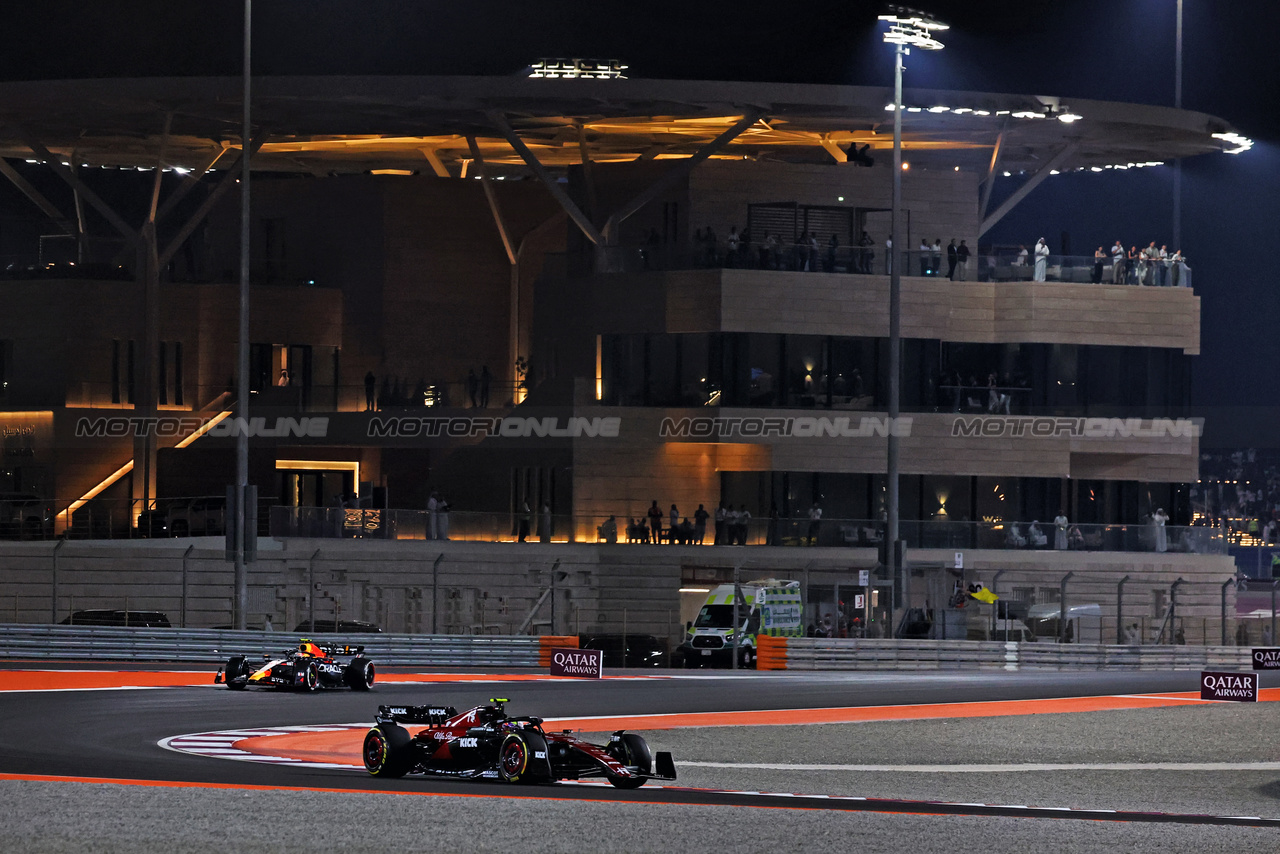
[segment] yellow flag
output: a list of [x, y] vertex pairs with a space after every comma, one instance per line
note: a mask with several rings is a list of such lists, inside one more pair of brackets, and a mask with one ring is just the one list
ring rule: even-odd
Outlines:
[[989, 590], [983, 587], [977, 591], [970, 594], [972, 598], [988, 604], [994, 603], [999, 597]]

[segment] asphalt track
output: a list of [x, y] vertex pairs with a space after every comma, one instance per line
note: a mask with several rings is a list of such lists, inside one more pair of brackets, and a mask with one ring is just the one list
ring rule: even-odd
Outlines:
[[[1196, 688], [1196, 673], [954, 673], [752, 674], [663, 672], [601, 681], [552, 681], [525, 674], [448, 674], [430, 685], [413, 673], [386, 674], [371, 694], [235, 692], [200, 684], [212, 674], [178, 666], [122, 675], [103, 665], [72, 666], [50, 675], [44, 665], [7, 664], [0, 674], [0, 767], [0, 850], [265, 850], [790, 851], [857, 843], [864, 850], [1280, 850], [1280, 703], [1206, 704], [1188, 698]], [[464, 708], [495, 696], [509, 697], [511, 713], [575, 719], [615, 716], [664, 716], [631, 722], [655, 748], [673, 750], [681, 778], [675, 786], [626, 792], [595, 784], [525, 788], [417, 779], [382, 782], [354, 770], [230, 761], [164, 750], [157, 742], [172, 736], [213, 731], [368, 721], [378, 703], [442, 703]], [[990, 706], [991, 701], [1123, 696], [1122, 709], [1100, 701]], [[788, 723], [824, 718], [811, 710], [843, 710], [839, 723]], [[180, 685], [132, 690], [106, 686], [130, 683]], [[722, 712], [761, 712], [742, 719], [716, 718]], [[1280, 674], [1263, 674], [1263, 686], [1280, 687]], [[1157, 695], [1159, 700], [1134, 702], [1134, 694]]]

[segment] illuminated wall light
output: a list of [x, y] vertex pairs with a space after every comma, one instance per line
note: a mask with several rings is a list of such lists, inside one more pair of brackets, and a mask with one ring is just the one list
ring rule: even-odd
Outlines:
[[951, 108], [944, 106], [939, 105], [928, 108], [928, 112], [933, 113], [942, 113], [949, 112]]
[[1050, 175], [1057, 175], [1061, 174], [1059, 170], [1053, 169], [1054, 170], [1050, 170]]
[[912, 113], [917, 113], [922, 112], [922, 108], [918, 107], [907, 107], [905, 111]]
[[1041, 113], [1028, 110], [1021, 110], [1011, 113], [1013, 118], [1026, 119], [1042, 118], [1043, 116]]
[[1103, 171], [1102, 167], [1094, 166], [1090, 167], [1090, 171], [1097, 173]]
[[[895, 105], [891, 103], [886, 105], [885, 110], [889, 112], [895, 111]], [[32, 160], [27, 162], [33, 162]]]
[[710, 592], [710, 588], [687, 587], [678, 588], [680, 593], [693, 593], [704, 594]]
[[1008, 171], [1004, 171], [1003, 173], [1003, 177], [1011, 177], [1012, 173]]
[[973, 108], [961, 107], [959, 108], [954, 108], [952, 112], [958, 115], [962, 115], [974, 112]]
[[960, 167], [958, 166], [953, 167], [953, 168], [955, 172], [959, 172], [960, 171]]
[[975, 110], [973, 115], [986, 117], [991, 115], [990, 111], [984, 110]]
[[998, 116], [1010, 115], [1011, 111], [1009, 110], [1000, 110], [996, 112], [997, 117]]
[[901, 166], [903, 172], [904, 171], [909, 171], [910, 167], [910, 163], [908, 162], [903, 162]]
[[1083, 116], [1067, 111], [1056, 115], [1056, 118], [1061, 122], [1070, 124], [1080, 120], [1084, 117]]

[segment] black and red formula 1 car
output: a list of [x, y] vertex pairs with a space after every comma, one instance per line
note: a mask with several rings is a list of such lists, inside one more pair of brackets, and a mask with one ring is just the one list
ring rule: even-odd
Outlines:
[[[616, 788], [633, 789], [650, 780], [676, 780], [676, 773], [670, 752], [653, 753], [640, 735], [617, 731], [604, 746], [592, 744], [573, 736], [570, 731], [546, 732], [539, 717], [509, 717], [504, 710], [505, 699], [491, 699], [488, 703], [460, 714], [452, 707], [418, 706], [379, 706], [376, 724], [366, 735], [362, 754], [368, 773], [378, 777], [401, 777], [409, 773], [466, 779], [499, 779], [506, 782], [551, 784], [557, 781], [604, 777]], [[403, 723], [428, 725], [414, 735], [399, 724]]]
[[[246, 656], [232, 656], [215, 677], [215, 684], [225, 684], [230, 689], [241, 690], [249, 686], [255, 686], [314, 691], [320, 688], [350, 687], [355, 690], [369, 690], [375, 679], [374, 663], [364, 656], [364, 646], [317, 644], [304, 638], [296, 648], [285, 651], [281, 656], [263, 655], [263, 665], [250, 664]], [[339, 656], [350, 657], [345, 661], [339, 660]]]

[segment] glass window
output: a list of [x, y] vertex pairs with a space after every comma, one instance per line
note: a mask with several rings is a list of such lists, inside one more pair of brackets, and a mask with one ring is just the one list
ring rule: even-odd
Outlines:
[[648, 335], [648, 392], [645, 404], [652, 406], [676, 406], [680, 404], [679, 390], [678, 349], [676, 336], [663, 334]]
[[714, 405], [718, 400], [719, 382], [718, 377], [712, 375], [710, 355], [710, 335], [705, 333], [677, 335], [679, 347], [679, 373], [680, 405], [687, 406]]

